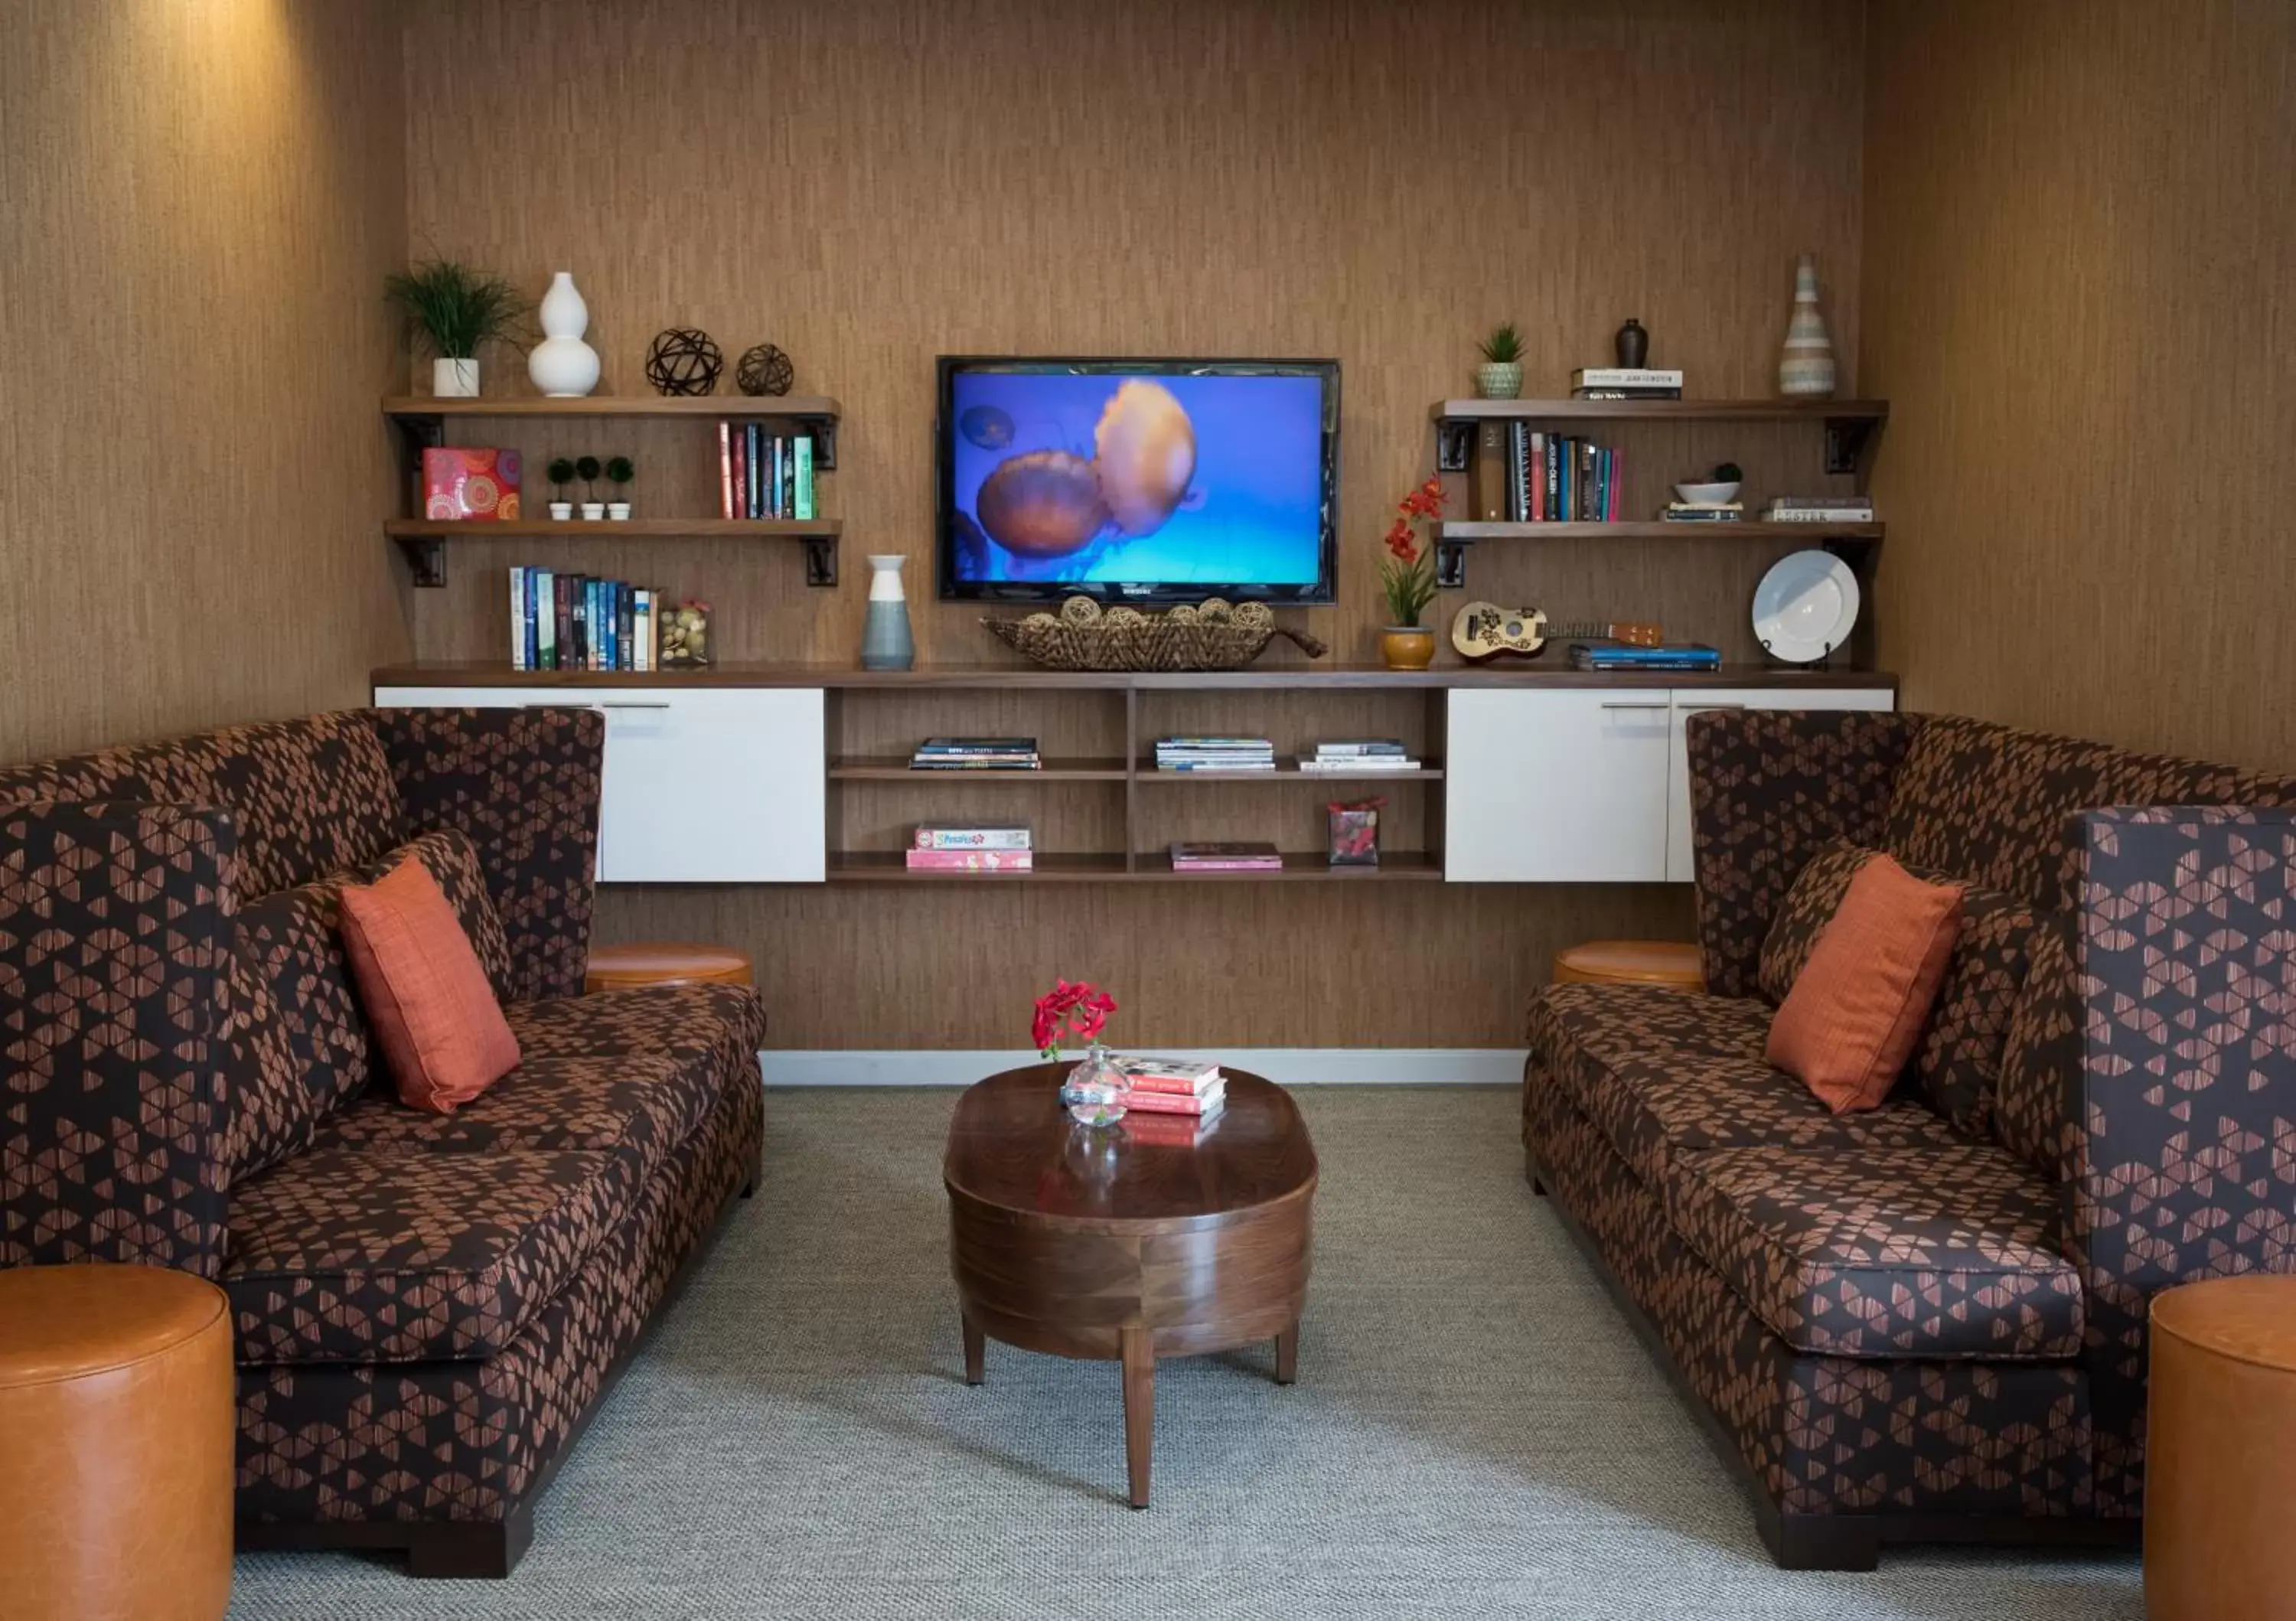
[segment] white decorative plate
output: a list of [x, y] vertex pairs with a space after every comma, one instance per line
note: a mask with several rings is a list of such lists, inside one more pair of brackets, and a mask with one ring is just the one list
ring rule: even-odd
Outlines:
[[1860, 610], [1860, 592], [1853, 572], [1843, 560], [1822, 550], [1804, 550], [1780, 560], [1763, 577], [1753, 597], [1752, 619], [1756, 638], [1772, 656], [1792, 664], [1816, 662], [1845, 647]]

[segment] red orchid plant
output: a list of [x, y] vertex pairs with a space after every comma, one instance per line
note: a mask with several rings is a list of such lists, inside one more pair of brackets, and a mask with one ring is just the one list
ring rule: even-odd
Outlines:
[[1070, 983], [1061, 978], [1053, 991], [1037, 1000], [1031, 1034], [1041, 1056], [1047, 1060], [1059, 1059], [1063, 1040], [1088, 1043], [1097, 1038], [1118, 1005], [1112, 998], [1088, 982]]
[[1414, 526], [1423, 520], [1431, 527], [1440, 520], [1447, 497], [1439, 478], [1432, 477], [1406, 495], [1398, 504], [1398, 516], [1383, 539], [1390, 556], [1382, 565], [1382, 585], [1394, 627], [1417, 627], [1425, 607], [1437, 593], [1431, 534], [1423, 539]]

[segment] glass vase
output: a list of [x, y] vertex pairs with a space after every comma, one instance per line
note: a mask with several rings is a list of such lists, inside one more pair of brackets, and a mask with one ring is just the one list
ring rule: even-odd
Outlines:
[[1059, 1093], [1059, 1098], [1077, 1123], [1095, 1126], [1111, 1125], [1124, 1118], [1127, 1088], [1106, 1048], [1096, 1041], [1071, 1068]]

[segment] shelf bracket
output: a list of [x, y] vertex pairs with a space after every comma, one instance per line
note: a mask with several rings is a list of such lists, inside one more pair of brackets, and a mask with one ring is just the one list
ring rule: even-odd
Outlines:
[[1859, 473], [1861, 462], [1872, 431], [1877, 424], [1873, 418], [1827, 417], [1824, 423], [1824, 470], [1828, 474], [1852, 475]]
[[1476, 435], [1476, 424], [1471, 421], [1447, 417], [1437, 421], [1437, 469], [1443, 472], [1461, 472], [1468, 470], [1470, 454]]
[[1466, 583], [1467, 543], [1456, 540], [1438, 539], [1434, 551], [1435, 563], [1434, 578], [1436, 585], [1441, 589], [1463, 588]]
[[[837, 443], [838, 422], [835, 417], [801, 419], [814, 441], [814, 465], [816, 471], [834, 471], [837, 465]], [[831, 583], [834, 583], [832, 564]]]
[[807, 536], [803, 542], [806, 561], [806, 583], [808, 587], [828, 588], [837, 586], [839, 540], [836, 536]]
[[[444, 417], [426, 414], [394, 417], [403, 482], [408, 493], [409, 509], [419, 515], [422, 511], [422, 452], [444, 444]], [[400, 536], [398, 543], [411, 567], [414, 585], [422, 588], [441, 588], [447, 585], [446, 550], [443, 536]]]
[[409, 564], [414, 586], [426, 588], [440, 588], [447, 585], [445, 539], [439, 536], [400, 536], [398, 542]]

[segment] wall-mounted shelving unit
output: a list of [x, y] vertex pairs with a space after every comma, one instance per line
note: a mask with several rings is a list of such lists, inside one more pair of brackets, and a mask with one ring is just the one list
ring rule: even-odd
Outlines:
[[[763, 422], [794, 424], [814, 440], [816, 471], [834, 471], [840, 405], [834, 397], [806, 396], [509, 397], [443, 398], [406, 395], [384, 398], [381, 411], [398, 431], [401, 463], [414, 508], [420, 509], [422, 450], [445, 445], [448, 422], [468, 420], [664, 420], [707, 423]], [[442, 588], [447, 583], [447, 544], [454, 538], [542, 537], [606, 540], [697, 538], [797, 541], [805, 547], [807, 585], [824, 588], [837, 585], [841, 522], [835, 520], [788, 520], [656, 518], [607, 521], [541, 520], [441, 521], [416, 518], [388, 520], [383, 531], [406, 554], [416, 586]]]
[[1751, 400], [1448, 399], [1436, 403], [1429, 411], [1438, 433], [1438, 466], [1443, 471], [1464, 471], [1469, 465], [1477, 423], [1493, 420], [1585, 423], [1611, 422], [1821, 422], [1826, 432], [1825, 466], [1829, 473], [1858, 474], [1873, 431], [1886, 422], [1890, 406], [1882, 401], [1770, 399]]

